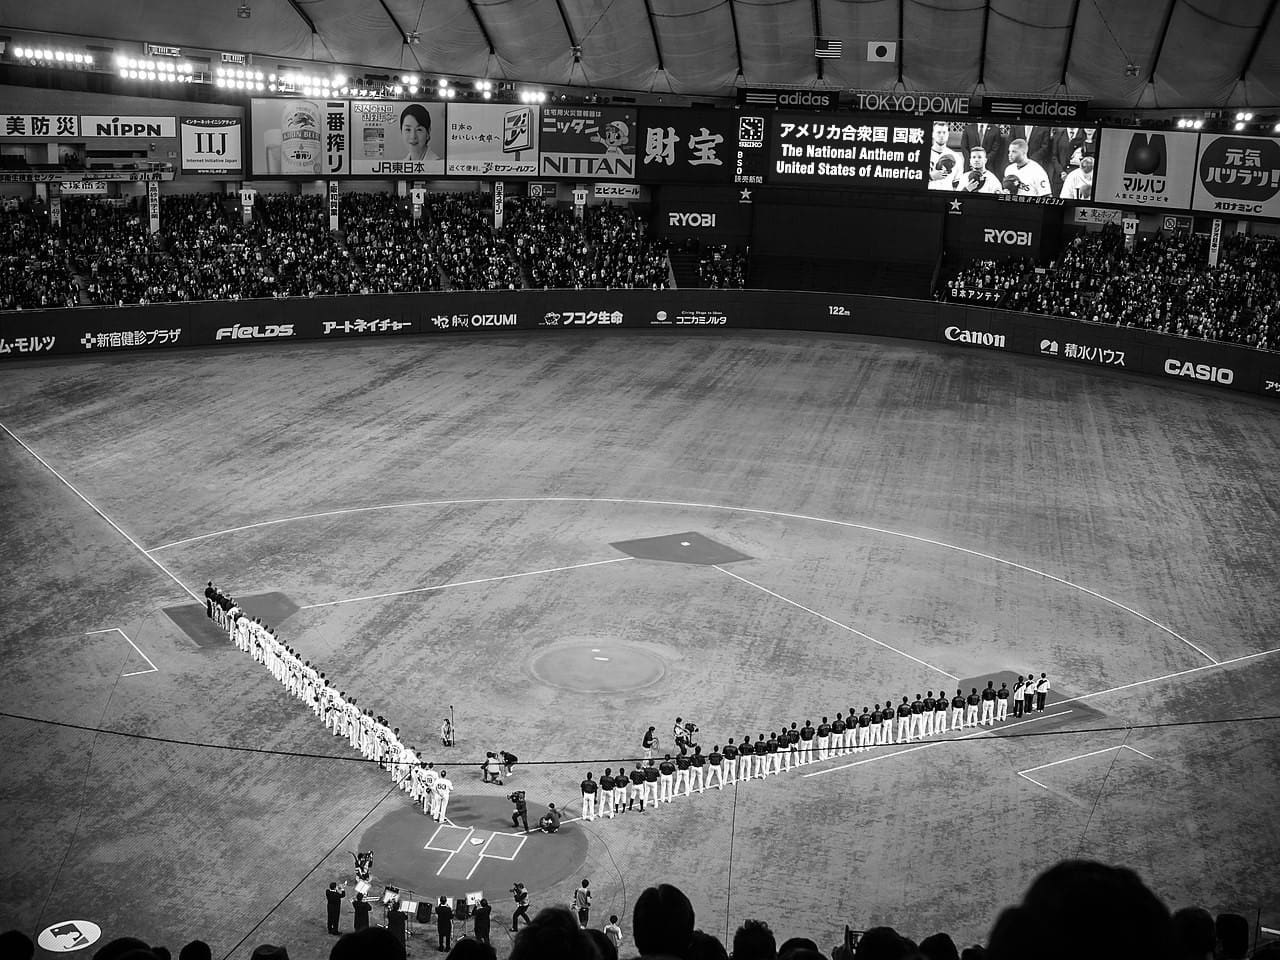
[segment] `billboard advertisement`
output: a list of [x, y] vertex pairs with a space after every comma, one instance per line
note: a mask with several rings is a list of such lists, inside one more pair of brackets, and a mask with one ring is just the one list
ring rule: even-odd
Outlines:
[[540, 175], [552, 177], [630, 180], [636, 177], [637, 121], [635, 109], [590, 106], [556, 107], [543, 106], [541, 110]]
[[357, 101], [350, 103], [350, 133], [351, 153], [349, 171], [353, 176], [414, 177], [442, 176], [445, 172], [445, 105], [441, 102]]
[[238, 118], [184, 117], [179, 119], [180, 169], [183, 174], [243, 174], [242, 152], [242, 121]]
[[282, 98], [250, 100], [250, 167], [254, 176], [275, 176], [315, 178], [349, 174], [349, 102]]
[[662, 108], [645, 108], [640, 112], [639, 160], [637, 176], [640, 180], [716, 183], [730, 183], [734, 169], [734, 152], [738, 130], [738, 114], [728, 111]]
[[1159, 131], [1104, 129], [1101, 134], [1098, 162], [1094, 177], [1094, 202], [1155, 208], [1184, 209], [1190, 206], [1196, 159], [1197, 134]]
[[1239, 215], [1280, 218], [1280, 140], [1272, 138], [1210, 135], [1201, 135], [1199, 153], [1196, 164], [1192, 209], [1224, 215]]
[[929, 181], [931, 123], [915, 118], [878, 117], [871, 121], [824, 119], [820, 116], [780, 113], [771, 118], [771, 136], [767, 179], [770, 183], [854, 187], [925, 188]]
[[450, 104], [447, 117], [446, 170], [449, 175], [474, 176], [534, 176], [538, 175], [539, 121], [539, 107], [496, 104]]

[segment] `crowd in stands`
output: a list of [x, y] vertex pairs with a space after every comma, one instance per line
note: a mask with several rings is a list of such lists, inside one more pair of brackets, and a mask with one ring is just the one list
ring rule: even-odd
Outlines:
[[632, 287], [663, 289], [668, 286], [669, 270], [665, 246], [647, 236], [644, 220], [626, 208], [603, 206], [587, 208], [580, 218], [571, 212], [547, 205], [536, 199], [516, 198], [507, 202], [504, 230], [519, 262], [534, 288]]
[[740, 289], [746, 286], [748, 259], [742, 251], [731, 251], [727, 244], [705, 246], [702, 248], [699, 263], [699, 277], [701, 285], [708, 288], [731, 288]]
[[83, 305], [107, 305], [455, 289], [484, 290], [536, 287], [666, 287], [669, 275], [665, 247], [648, 238], [644, 220], [625, 208], [591, 208], [583, 220], [541, 204], [509, 198], [506, 228], [494, 231], [490, 196], [479, 193], [429, 194], [422, 219], [413, 219], [410, 200], [390, 194], [353, 193], [341, 197], [341, 231], [330, 232], [326, 196], [270, 195], [259, 197], [251, 222], [243, 222], [237, 199], [217, 194], [162, 196], [159, 233], [150, 233], [145, 209], [138, 201], [105, 203], [92, 198], [62, 198], [60, 227], [51, 226], [47, 210], [26, 205], [0, 212], [0, 309], [33, 309]]
[[1109, 224], [1104, 230], [1077, 235], [1047, 269], [1033, 269], [1024, 261], [979, 261], [966, 265], [944, 284], [938, 295], [951, 300], [985, 299], [979, 293], [991, 290], [998, 305], [1009, 309], [1147, 329], [1194, 338], [1231, 342], [1280, 351], [1280, 243], [1273, 237], [1238, 235], [1223, 239], [1217, 266], [1209, 267], [1207, 236], [1159, 232], [1138, 237], [1129, 248], [1120, 229]]
[[[1251, 927], [1245, 916], [1190, 907], [1171, 912], [1131, 869], [1082, 860], [1066, 860], [1048, 869], [1034, 881], [1019, 904], [1005, 909], [996, 919], [985, 944], [959, 948], [947, 932], [935, 933], [918, 940], [887, 925], [847, 934], [840, 943], [825, 948], [806, 936], [779, 941], [767, 920], [747, 919], [735, 932], [729, 945], [698, 927], [694, 907], [681, 889], [666, 883], [644, 889], [634, 904], [630, 930], [624, 932], [613, 915], [607, 925], [592, 926], [588, 911], [557, 906], [540, 910], [515, 936], [509, 955], [512, 960], [618, 960], [619, 956], [681, 960], [889, 960], [1109, 960], [1279, 960], [1280, 940], [1255, 945], [1250, 956]], [[384, 926], [369, 926], [340, 936], [329, 951], [330, 960], [406, 960], [405, 941]], [[92, 955], [95, 960], [171, 960], [170, 949], [125, 936], [107, 942]], [[484, 934], [453, 941], [446, 960], [495, 960], [496, 953], [488, 938], [487, 919]], [[35, 944], [21, 931], [0, 934], [0, 955], [17, 960], [32, 960]], [[205, 941], [195, 940], [180, 949], [179, 960], [211, 960], [211, 949]], [[289, 960], [286, 946], [263, 944], [253, 950], [252, 960]], [[441, 933], [441, 949], [452, 940]]]

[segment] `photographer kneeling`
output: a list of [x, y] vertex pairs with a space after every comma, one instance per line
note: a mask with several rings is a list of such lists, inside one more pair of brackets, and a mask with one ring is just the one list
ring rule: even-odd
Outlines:
[[548, 803], [549, 810], [539, 821], [539, 826], [544, 832], [549, 834], [554, 833], [559, 829], [561, 818], [561, 814], [555, 807], [554, 803]]

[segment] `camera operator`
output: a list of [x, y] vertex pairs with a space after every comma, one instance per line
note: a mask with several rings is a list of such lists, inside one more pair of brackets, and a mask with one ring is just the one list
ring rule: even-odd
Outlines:
[[512, 919], [512, 931], [515, 932], [518, 928], [518, 921], [522, 916], [527, 924], [531, 922], [528, 915], [529, 905], [529, 894], [522, 882], [516, 882], [510, 891], [517, 906]]
[[525, 832], [529, 833], [529, 827], [527, 817], [527, 807], [524, 791], [516, 791], [508, 795], [508, 799], [514, 803], [514, 809], [511, 817], [513, 828], [522, 825]]

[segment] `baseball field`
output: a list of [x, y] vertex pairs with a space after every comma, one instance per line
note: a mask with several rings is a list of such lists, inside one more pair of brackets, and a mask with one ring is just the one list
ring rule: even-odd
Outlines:
[[[494, 904], [494, 946], [507, 955], [512, 881], [529, 886], [533, 908], [566, 904], [583, 877], [594, 891], [593, 926], [619, 913], [628, 941], [631, 906], [646, 885], [672, 881], [692, 898], [700, 927], [724, 939], [749, 916], [831, 948], [844, 929], [889, 924], [916, 939], [940, 930], [973, 944], [1046, 866], [1079, 856], [1134, 867], [1167, 904], [1241, 912], [1260, 927], [1280, 928], [1280, 633], [1280, 407], [1263, 399], [949, 345], [795, 333], [678, 334], [613, 331], [252, 347], [7, 365], [0, 380], [0, 737], [0, 927], [36, 932], [74, 918], [176, 949], [199, 936], [221, 957], [247, 957], [257, 943], [285, 943], [294, 958], [327, 956], [323, 887], [352, 877], [352, 851], [375, 851], [371, 897], [390, 885], [414, 901], [480, 892]], [[703, 748], [883, 701], [1045, 672], [1053, 685], [1043, 714], [841, 757], [609, 820], [576, 821], [582, 776], [637, 762], [648, 725], [665, 741], [677, 714], [696, 722]], [[438, 825], [204, 618], [203, 588], [213, 579], [352, 696], [387, 718], [455, 783], [447, 825]], [[507, 793], [525, 790], [532, 816], [553, 802], [571, 818], [554, 837], [512, 829]], [[480, 783], [485, 751], [507, 749], [520, 759], [502, 786]], [[433, 930], [418, 928], [409, 952], [435, 952]], [[443, 716], [456, 719], [456, 745], [439, 744]]]

